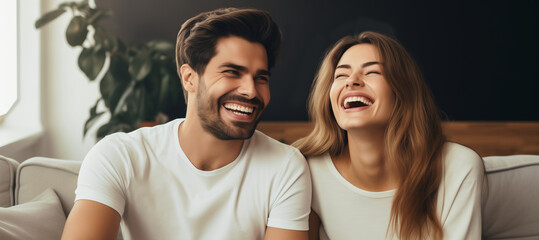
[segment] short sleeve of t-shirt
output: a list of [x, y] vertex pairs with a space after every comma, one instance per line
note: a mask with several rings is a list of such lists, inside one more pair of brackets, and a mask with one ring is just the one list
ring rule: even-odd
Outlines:
[[107, 137], [98, 142], [89, 152], [82, 163], [79, 174], [75, 201], [82, 199], [96, 201], [112, 208], [122, 215], [125, 207], [125, 192], [128, 176], [128, 165], [129, 154], [127, 149], [123, 147], [119, 138], [122, 134], [125, 138], [127, 135], [123, 133], [118, 133]]
[[271, 206], [271, 210], [269, 216], [267, 226], [272, 227], [286, 229], [305, 231], [309, 229], [308, 222], [310, 211], [310, 206], [312, 194], [311, 185], [311, 178], [305, 158], [301, 155], [297, 149], [293, 150], [290, 155], [290, 160], [285, 162], [278, 176], [278, 183], [274, 188], [276, 195], [271, 197], [275, 199]]

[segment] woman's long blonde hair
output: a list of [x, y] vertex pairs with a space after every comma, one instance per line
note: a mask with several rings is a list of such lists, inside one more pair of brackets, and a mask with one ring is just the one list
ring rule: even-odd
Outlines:
[[384, 142], [384, 155], [390, 166], [397, 174], [400, 183], [393, 200], [389, 229], [401, 239], [423, 239], [427, 238], [442, 239], [443, 231], [436, 210], [436, 197], [442, 179], [443, 167], [441, 154], [445, 138], [442, 132], [440, 117], [432, 96], [415, 61], [399, 42], [385, 35], [373, 32], [364, 32], [356, 36], [348, 36], [343, 38], [327, 53], [315, 78], [312, 91], [309, 99], [309, 115], [314, 124], [314, 130], [307, 136], [293, 143], [305, 156], [314, 156], [321, 155], [327, 152], [333, 157], [338, 156], [344, 151], [347, 145], [347, 133], [337, 125], [331, 106], [329, 93], [333, 80], [335, 69], [342, 55], [351, 47], [358, 44], [371, 44], [378, 49], [382, 63], [385, 78], [392, 90], [395, 98], [394, 108], [386, 128]]

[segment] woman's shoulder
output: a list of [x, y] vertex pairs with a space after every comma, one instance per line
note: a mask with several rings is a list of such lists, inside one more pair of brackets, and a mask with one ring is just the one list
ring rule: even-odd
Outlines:
[[444, 172], [449, 173], [457, 173], [467, 175], [471, 174], [474, 175], [482, 175], [484, 171], [484, 166], [483, 159], [472, 149], [460, 144], [452, 142], [446, 142], [444, 145], [443, 150]]
[[314, 156], [308, 156], [306, 157], [311, 173], [319, 171], [323, 171], [323, 172], [327, 171], [327, 168], [329, 168], [332, 161], [330, 155], [327, 153], [323, 153], [325, 154]]
[[322, 164], [327, 161], [331, 161], [331, 157], [330, 157], [329, 153], [324, 153], [324, 154], [313, 156], [307, 156], [306, 158], [309, 163], [309, 165], [314, 164]]
[[481, 160], [481, 157], [472, 149], [463, 145], [453, 142], [446, 142], [443, 147], [443, 153], [444, 157], [449, 158], [459, 158], [457, 159], [469, 158], [477, 160]]

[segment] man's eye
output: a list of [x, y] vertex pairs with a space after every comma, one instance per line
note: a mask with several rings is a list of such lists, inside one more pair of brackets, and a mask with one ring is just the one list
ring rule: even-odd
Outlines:
[[223, 73], [236, 76], [238, 76], [241, 74], [236, 70], [230, 69], [228, 70], [224, 70]]
[[261, 83], [265, 83], [269, 82], [269, 78], [265, 76], [257, 76], [256, 78], [255, 76], [255, 81]]

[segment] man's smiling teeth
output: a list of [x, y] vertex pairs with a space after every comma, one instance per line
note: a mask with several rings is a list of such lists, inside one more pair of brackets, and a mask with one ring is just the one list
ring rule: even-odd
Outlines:
[[345, 98], [344, 103], [344, 108], [347, 109], [351, 107], [369, 106], [373, 104], [373, 102], [368, 99], [368, 98], [360, 96], [353, 96]]
[[234, 113], [241, 115], [247, 115], [251, 114], [254, 110], [254, 108], [242, 106], [237, 104], [229, 103], [223, 105], [228, 110], [234, 111]]

